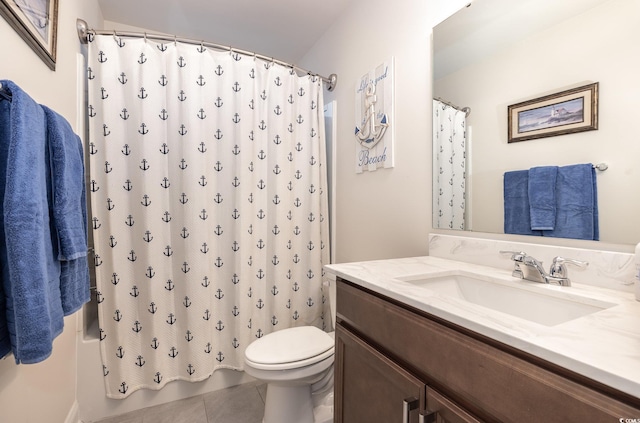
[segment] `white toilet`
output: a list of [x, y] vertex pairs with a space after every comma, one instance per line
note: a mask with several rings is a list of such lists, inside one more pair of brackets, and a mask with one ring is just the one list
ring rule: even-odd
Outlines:
[[[250, 344], [245, 351], [245, 369], [246, 373], [267, 383], [267, 393], [263, 423], [332, 423], [333, 375], [334, 349], [334, 332], [328, 333], [313, 326], [302, 326], [285, 329], [268, 334]], [[329, 300], [333, 323], [335, 328], [335, 282], [331, 281], [329, 288]], [[316, 417], [314, 417], [314, 405], [316, 409]]]

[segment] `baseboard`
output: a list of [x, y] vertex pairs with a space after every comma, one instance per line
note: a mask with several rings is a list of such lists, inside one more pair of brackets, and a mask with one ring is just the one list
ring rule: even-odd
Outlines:
[[81, 423], [79, 419], [79, 409], [78, 402], [76, 401], [75, 400], [66, 418], [64, 423]]

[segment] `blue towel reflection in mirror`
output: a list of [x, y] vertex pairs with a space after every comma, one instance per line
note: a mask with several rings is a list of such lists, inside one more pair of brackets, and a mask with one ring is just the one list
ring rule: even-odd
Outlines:
[[509, 171], [504, 174], [504, 208], [505, 216], [504, 227], [505, 233], [588, 240], [599, 240], [596, 169], [592, 163], [556, 167], [552, 166], [537, 167], [526, 170]]

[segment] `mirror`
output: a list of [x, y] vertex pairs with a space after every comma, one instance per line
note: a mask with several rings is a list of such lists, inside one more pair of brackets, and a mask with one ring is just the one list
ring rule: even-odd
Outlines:
[[[535, 166], [562, 166], [581, 163], [608, 164], [607, 171], [596, 171], [600, 236], [601, 241], [620, 244], [636, 244], [640, 239], [640, 229], [637, 212], [640, 208], [640, 148], [636, 113], [640, 90], [637, 78], [640, 73], [640, 56], [633, 54], [640, 38], [640, 0], [575, 0], [568, 2], [553, 0], [476, 0], [433, 29], [434, 97], [470, 110], [466, 123], [467, 134], [464, 169], [465, 181], [455, 183], [465, 187], [457, 199], [445, 198], [444, 203], [458, 202], [464, 218], [463, 224], [450, 225], [455, 229], [492, 233], [504, 233], [503, 174], [508, 171], [528, 169]], [[508, 106], [595, 82], [599, 83], [599, 124], [597, 130], [548, 137], [513, 143], [507, 143]], [[438, 228], [438, 207], [434, 201], [434, 228]], [[440, 169], [434, 163], [434, 185]], [[434, 186], [434, 198], [441, 192]]]

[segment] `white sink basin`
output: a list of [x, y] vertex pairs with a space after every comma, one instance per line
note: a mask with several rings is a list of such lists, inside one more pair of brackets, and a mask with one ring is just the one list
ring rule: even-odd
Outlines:
[[617, 304], [574, 295], [569, 292], [570, 287], [565, 287], [559, 292], [533, 282], [508, 281], [483, 277], [463, 272], [449, 272], [432, 275], [417, 275], [397, 278], [418, 287], [432, 291], [440, 295], [461, 300], [547, 326], [553, 326], [612, 307]]

